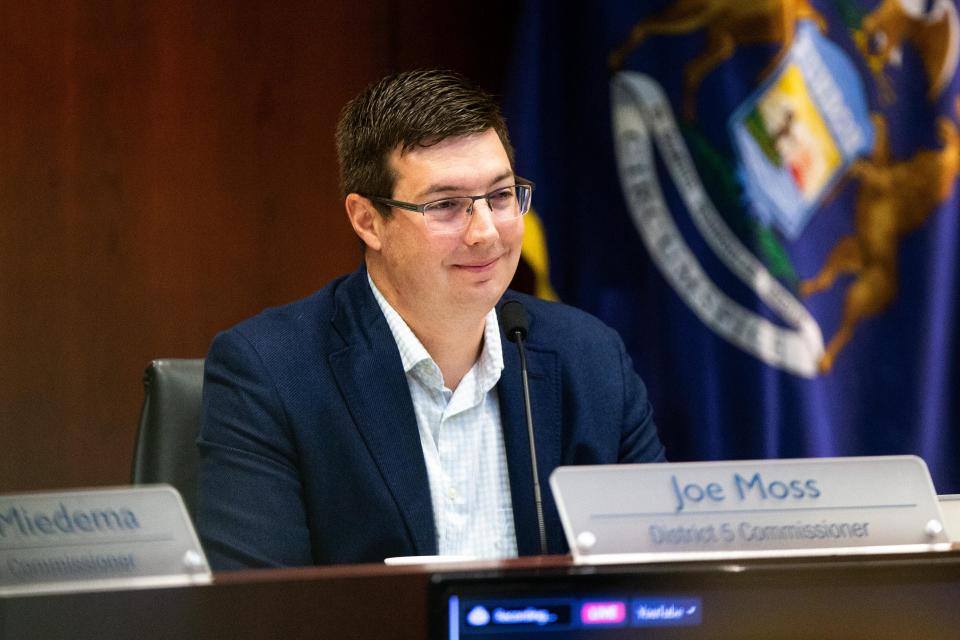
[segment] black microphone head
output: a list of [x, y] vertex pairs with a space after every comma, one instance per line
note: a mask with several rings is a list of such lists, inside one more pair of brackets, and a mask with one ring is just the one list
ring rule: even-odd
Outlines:
[[527, 338], [529, 323], [527, 313], [522, 303], [516, 300], [511, 300], [506, 302], [501, 306], [499, 315], [501, 327], [505, 334], [511, 342], [516, 342], [518, 333], [521, 339]]

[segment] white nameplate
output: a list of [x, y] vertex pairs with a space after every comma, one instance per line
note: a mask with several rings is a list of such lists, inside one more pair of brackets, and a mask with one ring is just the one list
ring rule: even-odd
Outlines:
[[84, 490], [52, 493], [35, 493], [0, 496], [0, 596], [68, 591], [204, 584], [212, 582], [210, 570], [180, 496], [171, 486], [157, 485], [137, 488]]
[[955, 543], [960, 543], [960, 494], [939, 495], [938, 497], [943, 517], [943, 523], [945, 527], [948, 538]]
[[562, 467], [553, 472], [550, 481], [570, 547], [577, 562], [609, 562], [795, 555], [870, 553], [949, 548], [940, 508], [925, 462], [914, 456], [873, 457]]

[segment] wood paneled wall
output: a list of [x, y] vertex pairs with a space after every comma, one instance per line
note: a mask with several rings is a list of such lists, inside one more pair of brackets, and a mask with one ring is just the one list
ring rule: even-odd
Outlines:
[[0, 0], [0, 481], [0, 492], [127, 483], [142, 392], [140, 373], [152, 357], [202, 357], [214, 333], [266, 307], [300, 297], [359, 263], [360, 255], [338, 193], [332, 130], [341, 104], [369, 82], [400, 68], [439, 66], [462, 70], [496, 92], [509, 54], [510, 28], [501, 24], [483, 38], [485, 28], [511, 9], [506, 1], [469, 9], [434, 0], [423, 2], [165, 0], [161, 2], [81, 0], [29, 3]]

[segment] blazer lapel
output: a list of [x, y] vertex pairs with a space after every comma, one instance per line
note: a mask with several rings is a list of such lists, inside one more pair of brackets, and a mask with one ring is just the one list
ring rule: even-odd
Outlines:
[[432, 555], [437, 553], [435, 529], [429, 484], [413, 406], [399, 354], [394, 339], [366, 281], [366, 270], [362, 269], [349, 277], [337, 293], [338, 304], [332, 322], [347, 344], [343, 349], [330, 355], [330, 364], [354, 421], [400, 510], [417, 555]]
[[[539, 534], [533, 488], [528, 435], [525, 417], [519, 355], [516, 344], [502, 337], [504, 367], [498, 387], [502, 423], [509, 473], [518, 551], [522, 555], [540, 555]], [[548, 550], [552, 553], [564, 553], [566, 547], [549, 484], [549, 475], [561, 462], [561, 395], [557, 356], [554, 351], [537, 347], [536, 342], [525, 343], [538, 470], [548, 541]], [[531, 335], [535, 335], [535, 319], [531, 317]]]

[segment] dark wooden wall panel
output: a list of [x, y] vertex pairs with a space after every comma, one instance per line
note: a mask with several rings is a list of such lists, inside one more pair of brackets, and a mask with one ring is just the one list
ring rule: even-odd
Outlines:
[[[0, 0], [0, 469], [0, 492], [126, 483], [141, 398], [140, 373], [152, 357], [201, 357], [215, 333], [264, 307], [300, 297], [359, 263], [359, 253], [338, 193], [332, 130], [341, 105], [368, 82], [404, 66], [445, 66], [464, 70], [488, 82], [507, 55], [507, 28], [485, 40], [479, 37], [481, 13], [434, 1], [408, 6], [401, 2], [258, 2], [170, 0], [165, 2], [73, 1], [29, 3]], [[423, 35], [463, 29], [464, 49], [450, 50]]]

